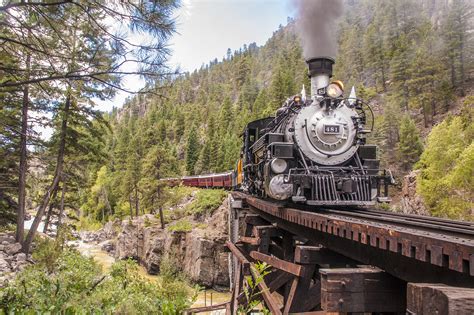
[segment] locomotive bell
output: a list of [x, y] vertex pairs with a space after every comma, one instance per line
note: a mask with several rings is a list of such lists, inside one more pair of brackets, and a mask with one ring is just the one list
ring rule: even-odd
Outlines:
[[308, 63], [309, 76], [311, 80], [311, 96], [314, 100], [320, 95], [325, 94], [325, 88], [329, 85], [330, 81], [329, 81], [332, 76], [332, 67], [335, 62], [333, 58], [327, 57], [319, 57], [306, 60], [307, 65]]

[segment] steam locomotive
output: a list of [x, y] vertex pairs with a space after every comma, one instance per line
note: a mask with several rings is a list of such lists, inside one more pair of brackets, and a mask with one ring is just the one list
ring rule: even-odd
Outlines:
[[276, 116], [254, 121], [248, 124], [244, 134], [243, 157], [243, 177], [242, 189], [252, 194], [279, 200], [285, 200], [312, 205], [343, 205], [366, 206], [388, 201], [388, 186], [394, 182], [389, 171], [380, 172], [380, 161], [377, 157], [376, 146], [366, 144], [366, 137], [373, 129], [374, 119], [373, 112], [369, 105], [356, 97], [354, 87], [348, 99], [343, 97], [344, 87], [341, 81], [330, 81], [334, 59], [326, 57], [307, 60], [311, 82], [311, 98], [307, 100], [304, 92], [286, 101], [281, 108], [277, 110]]
[[356, 206], [368, 206], [380, 202], [388, 202], [388, 185], [393, 184], [393, 178], [390, 171], [381, 171], [376, 146], [366, 144], [366, 135], [373, 131], [374, 117], [371, 107], [356, 97], [354, 87], [347, 98], [343, 98], [344, 86], [340, 81], [330, 82], [334, 60], [326, 56], [307, 60], [311, 82], [311, 98], [307, 99], [303, 88], [302, 94], [290, 98], [277, 111], [275, 117], [264, 118], [249, 123], [243, 133], [243, 144], [241, 158], [238, 162], [236, 170], [217, 174], [183, 177], [180, 182], [187, 186], [207, 188], [211, 187], [233, 189], [239, 189], [260, 197], [323, 206], [335, 205]]

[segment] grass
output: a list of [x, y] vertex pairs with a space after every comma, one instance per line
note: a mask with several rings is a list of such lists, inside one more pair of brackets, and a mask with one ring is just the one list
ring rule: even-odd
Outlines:
[[191, 232], [193, 227], [192, 223], [188, 220], [186, 219], [182, 219], [178, 221], [177, 221], [172, 225], [168, 227], [169, 232], [170, 231], [177, 232]]

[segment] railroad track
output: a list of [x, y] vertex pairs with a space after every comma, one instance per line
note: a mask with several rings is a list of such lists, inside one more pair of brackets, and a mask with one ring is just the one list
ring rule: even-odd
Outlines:
[[248, 205], [249, 209], [275, 225], [328, 248], [362, 263], [377, 266], [402, 279], [415, 282], [432, 281], [460, 284], [474, 288], [474, 223], [449, 220], [440, 218], [427, 217], [374, 210], [353, 210], [319, 209], [315, 211], [314, 207], [308, 207], [298, 208], [260, 199], [240, 192], [233, 192], [234, 198], [241, 199]]
[[319, 209], [316, 211], [323, 213], [342, 215], [346, 217], [358, 218], [391, 224], [403, 227], [408, 227], [426, 231], [469, 239], [474, 239], [474, 222], [467, 222], [431, 217], [390, 212], [370, 209], [366, 210], [359, 210], [361, 209], [351, 210], [323, 209]]

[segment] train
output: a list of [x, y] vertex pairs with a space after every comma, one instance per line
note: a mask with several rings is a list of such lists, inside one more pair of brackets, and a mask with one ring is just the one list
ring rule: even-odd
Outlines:
[[374, 115], [370, 106], [364, 101], [357, 98], [353, 87], [349, 96], [344, 98], [344, 84], [340, 81], [331, 81], [334, 59], [327, 57], [318, 57], [307, 60], [309, 77], [311, 82], [311, 94], [308, 99], [303, 85], [302, 93], [288, 98], [273, 116], [260, 119], [248, 123], [242, 134], [242, 144], [241, 157], [237, 163], [236, 169], [222, 173], [183, 177], [179, 179], [165, 179], [170, 183], [203, 188], [222, 188], [232, 190], [238, 189], [255, 196], [274, 200], [320, 206], [369, 206], [390, 201], [388, 194], [389, 185], [395, 184], [390, 170], [382, 170], [377, 155], [377, 146], [366, 143], [367, 135], [373, 131]]

